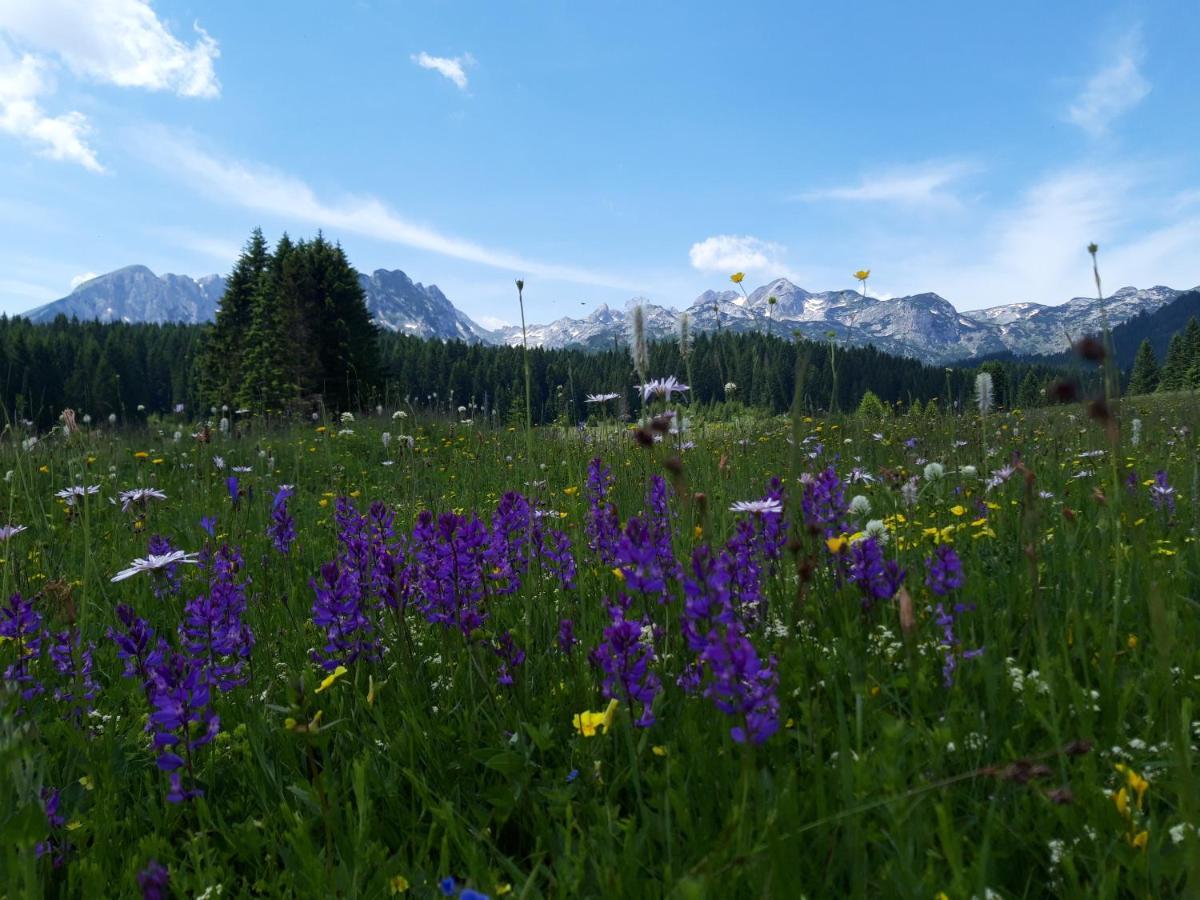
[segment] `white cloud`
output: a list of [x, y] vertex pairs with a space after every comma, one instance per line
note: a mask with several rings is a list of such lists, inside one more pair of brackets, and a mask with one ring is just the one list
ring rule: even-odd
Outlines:
[[1043, 175], [1026, 189], [1013, 205], [994, 213], [968, 234], [947, 230], [944, 225], [887, 241], [885, 253], [872, 254], [877, 274], [887, 276], [895, 294], [931, 290], [941, 294], [963, 310], [1022, 301], [1056, 304], [1094, 291], [1087, 245], [1094, 240], [1100, 245], [1100, 268], [1106, 295], [1125, 285], [1192, 287], [1200, 277], [1192, 248], [1200, 245], [1200, 215], [1171, 209], [1153, 166], [1078, 166]]
[[0, 130], [28, 141], [49, 158], [77, 163], [92, 171], [102, 172], [103, 168], [85, 139], [89, 129], [86, 118], [78, 112], [68, 112], [57, 115], [46, 114], [38, 99], [55, 91], [48, 62], [26, 54], [18, 57], [11, 53], [0, 38]]
[[195, 41], [190, 44], [174, 36], [158, 18], [148, 0], [0, 0], [0, 30], [16, 41], [56, 56], [76, 75], [104, 84], [172, 92], [184, 97], [216, 97], [220, 90], [213, 63], [219, 55], [217, 44], [198, 24], [194, 25]]
[[72, 291], [80, 285], [97, 277], [97, 273], [91, 272], [87, 272], [74, 276], [70, 281], [70, 288]]
[[792, 277], [782, 259], [786, 249], [778, 244], [747, 235], [715, 235], [693, 244], [688, 252], [692, 268], [705, 273], [732, 274], [736, 272], [747, 272], [759, 278]]
[[423, 51], [410, 57], [411, 61], [422, 68], [435, 71], [451, 81], [461, 90], [465, 90], [468, 86], [468, 78], [464, 68], [474, 64], [474, 58], [468, 53], [458, 57], [449, 58], [433, 56]]
[[891, 168], [864, 177], [856, 184], [815, 190], [800, 195], [798, 199], [809, 201], [818, 200], [834, 200], [891, 203], [908, 206], [953, 207], [960, 205], [959, 199], [950, 190], [951, 186], [968, 176], [981, 171], [979, 166], [968, 161], [931, 161], [920, 166]]
[[641, 287], [631, 279], [582, 268], [540, 261], [445, 234], [438, 229], [404, 219], [374, 196], [350, 197], [334, 203], [318, 197], [307, 183], [279, 171], [213, 155], [165, 131], [158, 130], [139, 134], [144, 157], [174, 175], [186, 179], [192, 188], [249, 209], [277, 216], [291, 223], [306, 223], [326, 229], [357, 234], [389, 243], [408, 246], [522, 275], [636, 291]]
[[183, 97], [214, 97], [220, 94], [213, 63], [219, 54], [216, 42], [196, 24], [196, 39], [191, 45], [173, 36], [145, 0], [0, 0], [0, 130], [28, 141], [49, 158], [77, 163], [94, 172], [104, 171], [87, 139], [91, 124], [80, 111], [47, 112], [43, 106], [56, 93], [55, 71], [64, 68], [77, 77], [103, 84], [172, 92]]
[[1115, 57], [1111, 63], [1094, 74], [1068, 108], [1065, 118], [1095, 137], [1103, 136], [1117, 118], [1137, 105], [1151, 92], [1151, 85], [1139, 70], [1143, 54], [1139, 36], [1136, 32], [1122, 40], [1110, 54]]

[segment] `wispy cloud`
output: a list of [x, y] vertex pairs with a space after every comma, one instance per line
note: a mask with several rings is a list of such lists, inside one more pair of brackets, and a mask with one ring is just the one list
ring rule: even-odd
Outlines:
[[746, 272], [756, 278], [795, 277], [784, 262], [785, 248], [779, 244], [748, 235], [725, 235], [712, 236], [693, 244], [688, 252], [691, 266], [698, 271], [708, 274], [732, 274], [736, 272]]
[[1030, 183], [1013, 204], [986, 215], [970, 233], [957, 233], [940, 224], [904, 239], [888, 241], [888, 252], [875, 255], [873, 268], [904, 292], [935, 290], [964, 310], [1025, 300], [1055, 305], [1093, 290], [1087, 244], [1093, 240], [1100, 244], [1100, 262], [1106, 293], [1125, 285], [1190, 287], [1200, 280], [1200, 270], [1190, 249], [1200, 245], [1200, 219], [1195, 210], [1172, 211], [1167, 202], [1170, 196], [1150, 164], [1111, 166], [1083, 164], [1043, 174]]
[[179, 39], [161, 22], [147, 0], [39, 0], [35, 2], [0, 0], [0, 130], [24, 139], [50, 158], [77, 163], [94, 172], [104, 170], [87, 138], [92, 126], [80, 111], [46, 112], [45, 105], [58, 89], [55, 73], [63, 69], [88, 82], [169, 92], [185, 97], [216, 97], [220, 91], [213, 64], [219, 53], [216, 42], [197, 24], [192, 44]]
[[70, 281], [70, 288], [72, 291], [80, 285], [97, 277], [99, 273], [91, 272], [86, 272], [72, 277]]
[[1139, 104], [1151, 92], [1151, 85], [1139, 69], [1144, 55], [1139, 32], [1135, 30], [1121, 39], [1108, 53], [1112, 60], [1089, 78], [1086, 84], [1066, 110], [1066, 119], [1095, 137], [1104, 136], [1116, 119]]
[[468, 79], [465, 69], [476, 62], [470, 53], [455, 57], [437, 57], [423, 51], [410, 57], [411, 61], [422, 68], [435, 71], [454, 83], [461, 90], [465, 90], [468, 86]]
[[335, 202], [321, 199], [306, 182], [277, 170], [215, 155], [168, 131], [158, 129], [140, 135], [142, 156], [165, 170], [188, 181], [190, 186], [206, 194], [254, 211], [270, 214], [292, 223], [306, 223], [322, 228], [360, 235], [393, 244], [407, 246], [519, 274], [567, 282], [637, 291], [640, 285], [629, 278], [593, 270], [532, 259], [449, 235], [435, 228], [407, 220], [389, 208], [382, 200], [369, 196], [351, 196]]
[[887, 203], [915, 207], [951, 207], [960, 205], [960, 198], [950, 189], [967, 177], [983, 170], [977, 163], [961, 160], [930, 161], [918, 166], [888, 168], [862, 177], [859, 183], [812, 190], [799, 195], [796, 199], [807, 201], [832, 200], [843, 201]]

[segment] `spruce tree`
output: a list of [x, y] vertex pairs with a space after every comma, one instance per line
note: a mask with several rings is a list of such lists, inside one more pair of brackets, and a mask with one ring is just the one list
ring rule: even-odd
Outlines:
[[1128, 390], [1128, 394], [1137, 395], [1152, 393], [1157, 389], [1160, 375], [1158, 363], [1148, 337], [1141, 342], [1134, 361]]

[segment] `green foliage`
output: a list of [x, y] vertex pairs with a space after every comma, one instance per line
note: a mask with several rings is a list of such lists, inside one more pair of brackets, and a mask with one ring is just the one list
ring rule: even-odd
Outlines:
[[[1188, 489], [1195, 465], [1171, 429], [1200, 426], [1189, 398], [1126, 399], [1121, 413], [1145, 422], [1140, 445], [1121, 449], [1141, 476], [1162, 469], [1181, 493], [1175, 513], [1155, 508], [1148, 489], [1122, 490], [1121, 516], [1141, 524], [1114, 537], [1110, 505], [1092, 500], [1099, 478], [1080, 478], [1076, 459], [1112, 449], [1103, 431], [1062, 409], [951, 418], [926, 407], [920, 430], [906, 416], [879, 424], [852, 417], [798, 422], [803, 447], [838, 442], [807, 470], [858, 468], [876, 478], [853, 485], [891, 532], [885, 554], [907, 569], [915, 620], [906, 634], [891, 602], [867, 608], [823, 539], [802, 526], [798, 487], [785, 500], [796, 549], [767, 570], [761, 618], [747, 634], [759, 653], [777, 659], [781, 730], [760, 747], [734, 742], [729, 718], [701, 693], [686, 695], [673, 681], [689, 654], [680, 634], [681, 586], [672, 579], [668, 604], [637, 597], [638, 613], [656, 622], [664, 687], [650, 728], [636, 728], [623, 701], [610, 729], [586, 739], [571, 726], [576, 713], [605, 708], [600, 675], [586, 660], [612, 622], [605, 606], [623, 587], [587, 548], [586, 467], [599, 454], [617, 475], [612, 498], [623, 521], [642, 511], [646, 474], [661, 471], [667, 448], [639, 449], [623, 431], [542, 427], [534, 444], [540, 492], [575, 545], [579, 587], [566, 591], [537, 566], [515, 594], [488, 597], [486, 637], [508, 631], [528, 653], [511, 686], [497, 685], [492, 649], [407, 611], [374, 616], [383, 659], [359, 661], [326, 689], [309, 653], [323, 638], [310, 621], [311, 581], [338, 552], [335, 497], [388, 504], [402, 533], [423, 509], [488, 514], [506, 490], [523, 488], [523, 434], [409, 417], [415, 447], [380, 440], [393, 419], [359, 416], [344, 435], [333, 422], [279, 429], [251, 417], [241, 433], [176, 444], [153, 429], [48, 436], [24, 451], [21, 428], [0, 441], [3, 501], [11, 521], [30, 526], [6, 542], [0, 594], [29, 596], [53, 633], [76, 625], [95, 646], [98, 715], [72, 724], [51, 689], [30, 701], [0, 687], [0, 885], [13, 896], [139, 896], [135, 875], [154, 858], [170, 871], [171, 895], [386, 897], [402, 877], [415, 897], [433, 896], [446, 874], [491, 896], [560, 897], [972, 896], [1191, 897], [1200, 889], [1197, 847], [1196, 677], [1200, 626], [1190, 602], [1200, 558]], [[155, 597], [153, 576], [108, 580], [146, 549], [149, 533], [192, 551], [217, 541], [241, 547], [249, 582], [246, 621], [256, 636], [248, 682], [215, 698], [221, 734], [194, 755], [203, 798], [171, 805], [145, 729], [146, 699], [105, 634], [126, 602], [173, 643], [184, 602], [208, 592], [208, 571], [181, 565], [181, 594]], [[673, 550], [681, 561], [706, 543], [718, 549], [738, 528], [730, 504], [759, 496], [792, 455], [792, 425], [775, 417], [706, 421], [683, 459]], [[949, 598], [937, 598], [923, 582], [931, 528], [946, 529], [962, 559], [966, 583]], [[293, 484], [297, 542], [284, 558], [265, 534], [277, 484]], [[972, 607], [956, 623], [959, 650], [982, 647], [946, 684], [941, 601]], [[911, 506], [886, 475], [913, 467], [916, 455], [945, 464], [944, 478], [923, 482]], [[160, 488], [168, 499], [128, 515], [107, 499], [135, 484]], [[52, 491], [93, 478], [102, 490], [69, 515]], [[985, 489], [983, 479], [1016, 453], [1036, 478], [1036, 491], [1020, 476]], [[1125, 817], [1112, 798], [1128, 781], [1118, 763], [1148, 780], [1143, 803], [1127, 790]], [[555, 642], [560, 619], [572, 618], [581, 644], [565, 656]], [[224, 483], [231, 466], [249, 466], [236, 509]], [[41, 791], [59, 789], [62, 826], [47, 821]], [[519, 354], [507, 390], [524, 421]], [[59, 868], [35, 847], [49, 838], [65, 851]], [[11, 641], [0, 641], [0, 672], [15, 660]], [[54, 671], [43, 649], [36, 671], [50, 683]], [[215, 539], [200, 529], [201, 516], [216, 517]]]
[[858, 405], [856, 413], [858, 417], [872, 421], [879, 421], [888, 417], [888, 411], [878, 396], [872, 390], [867, 390], [863, 395]]

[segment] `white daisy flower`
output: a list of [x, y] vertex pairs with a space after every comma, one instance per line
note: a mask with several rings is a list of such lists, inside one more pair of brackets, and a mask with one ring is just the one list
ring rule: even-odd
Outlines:
[[773, 499], [767, 499], [735, 502], [730, 508], [730, 512], [741, 513], [764, 514], [781, 514], [783, 510], [781, 501]]
[[174, 564], [197, 564], [197, 553], [187, 553], [181, 550], [174, 550], [165, 554], [150, 554], [145, 558], [135, 558], [127, 569], [122, 570], [112, 577], [111, 581], [115, 583], [131, 577], [141, 572], [153, 572], [167, 567]]

